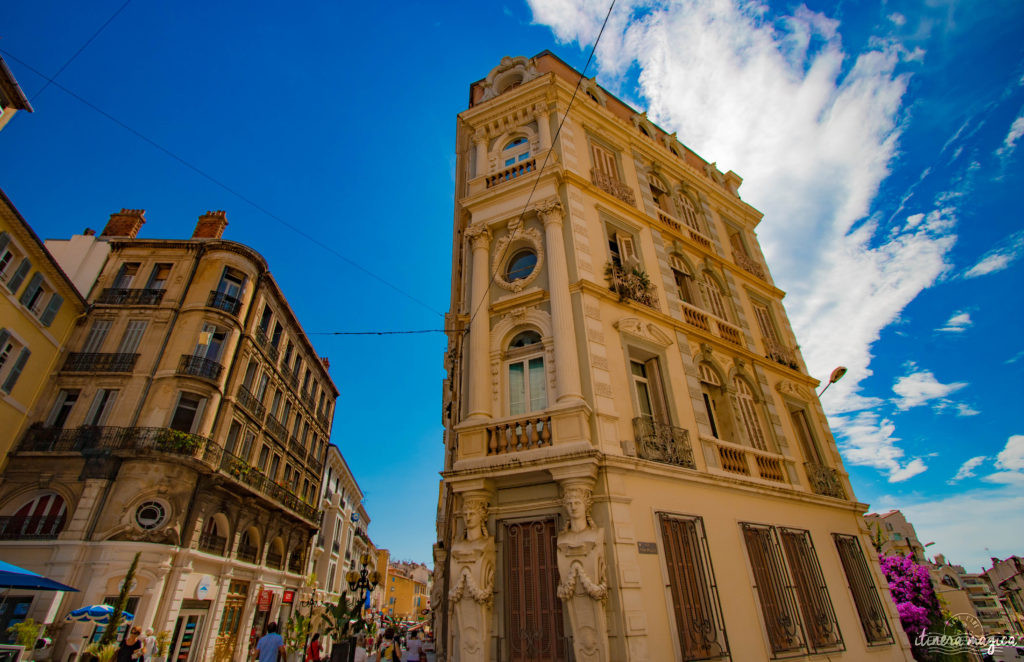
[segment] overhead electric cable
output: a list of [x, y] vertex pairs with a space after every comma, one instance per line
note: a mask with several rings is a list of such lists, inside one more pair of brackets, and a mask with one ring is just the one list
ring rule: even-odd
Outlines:
[[582, 72], [567, 106], [565, 113], [561, 119], [540, 167], [537, 172], [537, 176], [518, 219], [519, 223], [509, 236], [509, 240], [502, 251], [501, 258], [495, 262], [496, 268], [492, 273], [487, 288], [483, 291], [479, 302], [471, 314], [469, 322], [464, 329], [464, 333], [468, 333], [473, 320], [489, 295], [490, 288], [493, 284], [498, 271], [505, 258], [517, 231], [521, 225], [533, 196], [540, 181], [540, 177], [546, 165], [552, 149], [557, 140], [591, 62], [611, 14], [615, 4], [615, 0], [611, 1], [603, 23], [592, 48]]
[[432, 306], [340, 253], [333, 248], [259, 204], [147, 136], [87, 100], [44, 74], [16, 56], [1, 48], [0, 53], [15, 61], [51, 83], [53, 85], [162, 152], [257, 210], [332, 254], [351, 266], [443, 318], [444, 313], [437, 311]]
[[31, 101], [35, 101], [50, 84], [55, 79], [73, 62], [120, 13], [130, 4], [132, 0], [126, 0], [93, 34], [53, 75], [39, 90], [32, 95]]

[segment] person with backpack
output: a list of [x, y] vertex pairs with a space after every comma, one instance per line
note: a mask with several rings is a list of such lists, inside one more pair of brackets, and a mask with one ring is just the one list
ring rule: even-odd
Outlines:
[[383, 640], [378, 648], [378, 662], [401, 662], [401, 656], [400, 645], [396, 637], [396, 633], [394, 627], [388, 627], [385, 632]]

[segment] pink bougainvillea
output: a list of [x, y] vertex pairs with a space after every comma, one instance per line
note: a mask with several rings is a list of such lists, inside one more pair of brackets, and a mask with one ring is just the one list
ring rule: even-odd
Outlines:
[[900, 556], [879, 556], [881, 568], [888, 582], [892, 597], [897, 606], [902, 626], [911, 641], [928, 628], [932, 615], [937, 613], [938, 605], [927, 568], [914, 562], [911, 558]]

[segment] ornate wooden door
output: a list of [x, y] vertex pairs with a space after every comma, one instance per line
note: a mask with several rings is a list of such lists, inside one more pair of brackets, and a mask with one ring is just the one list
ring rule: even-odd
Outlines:
[[571, 654], [564, 635], [562, 604], [556, 593], [559, 579], [557, 565], [556, 530], [554, 518], [540, 521], [505, 523], [504, 562], [505, 594], [504, 602], [505, 635], [500, 658], [512, 662], [566, 662]]

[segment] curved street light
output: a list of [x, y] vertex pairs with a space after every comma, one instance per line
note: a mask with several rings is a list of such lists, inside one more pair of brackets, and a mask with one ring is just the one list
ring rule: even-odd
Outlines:
[[831, 372], [828, 383], [824, 389], [816, 396], [821, 398], [822, 396], [832, 384], [840, 380], [847, 372], [847, 368], [843, 366], [837, 367]]

